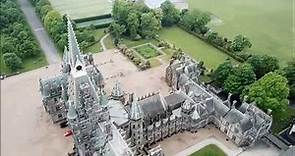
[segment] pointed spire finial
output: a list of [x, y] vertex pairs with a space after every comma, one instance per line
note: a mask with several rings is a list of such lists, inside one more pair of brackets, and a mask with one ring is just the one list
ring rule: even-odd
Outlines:
[[74, 30], [73, 29], [71, 21], [69, 16], [67, 16], [67, 21], [68, 19], [67, 23], [68, 35], [68, 46], [69, 56], [68, 56], [70, 60], [72, 66], [76, 66], [75, 65], [77, 58], [81, 60], [79, 61], [82, 61], [81, 56], [81, 55], [78, 42], [77, 41]]
[[134, 94], [131, 94], [132, 100], [130, 112], [130, 119], [135, 120], [135, 121], [143, 118], [143, 112], [141, 106], [140, 106], [136, 97]]

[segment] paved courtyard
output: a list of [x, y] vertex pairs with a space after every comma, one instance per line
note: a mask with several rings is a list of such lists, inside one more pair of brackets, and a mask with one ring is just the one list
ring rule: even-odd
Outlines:
[[[44, 78], [53, 76], [59, 73], [60, 69], [60, 64], [54, 64], [45, 69], [45, 67], [1, 80], [1, 155], [6, 156], [14, 156], [18, 155], [27, 156], [62, 156], [71, 151], [72, 145], [71, 137], [66, 138], [62, 135], [67, 129], [60, 129], [59, 126], [52, 124], [47, 113], [45, 113], [41, 102], [41, 98], [38, 81], [40, 77]], [[106, 79], [106, 88], [109, 92], [116, 80], [120, 81], [125, 90], [136, 92], [138, 96], [144, 95], [146, 93], [160, 90], [164, 93], [168, 93], [168, 88], [164, 81], [164, 73], [165, 65], [145, 71], [139, 72], [135, 66], [126, 58], [121, 55], [121, 54], [110, 51], [105, 52], [94, 55], [95, 61]]]
[[[60, 69], [60, 64], [55, 64], [18, 75], [1, 80], [1, 155], [6, 156], [14, 156], [18, 155], [27, 156], [62, 156], [71, 150], [73, 146], [71, 137], [64, 137], [63, 134], [67, 129], [62, 129], [58, 126], [51, 123], [49, 117], [42, 107], [38, 81], [40, 77], [44, 78], [53, 76], [59, 73]], [[159, 91], [164, 95], [168, 94], [169, 89], [164, 80], [166, 64], [144, 71], [140, 71], [125, 57], [121, 54], [110, 50], [94, 55], [95, 62], [102, 73], [106, 81], [106, 89], [109, 94], [116, 80], [120, 81], [125, 91], [134, 92], [139, 96], [143, 95], [150, 92]], [[238, 148], [231, 142], [225, 140], [225, 136], [215, 128], [214, 127], [201, 129], [196, 134], [184, 133], [176, 135], [161, 142], [160, 143], [164, 151], [168, 156], [176, 154], [181, 155], [179, 152], [186, 152], [190, 153], [199, 149], [210, 142], [213, 138], [214, 142], [219, 142], [222, 149], [227, 153], [237, 153], [242, 150]], [[264, 153], [273, 156], [276, 151], [264, 145], [241, 154], [244, 156], [248, 155], [253, 156], [258, 153], [262, 156]]]
[[230, 141], [226, 141], [226, 136], [213, 126], [210, 125], [205, 128], [200, 129], [197, 133], [192, 133], [188, 132], [180, 133], [164, 140], [164, 141], [160, 142], [161, 147], [162, 147], [165, 154], [170, 156], [175, 155], [175, 156], [188, 155], [210, 144], [215, 144], [223, 150], [226, 154], [231, 155], [236, 155], [242, 151], [242, 150], [243, 149], [239, 148]]

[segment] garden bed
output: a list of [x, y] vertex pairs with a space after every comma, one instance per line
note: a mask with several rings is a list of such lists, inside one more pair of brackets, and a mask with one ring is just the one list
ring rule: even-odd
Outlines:
[[153, 44], [148, 43], [147, 44], [141, 45], [134, 48], [133, 49], [140, 54], [143, 58], [148, 59], [156, 57], [162, 54], [152, 45]]

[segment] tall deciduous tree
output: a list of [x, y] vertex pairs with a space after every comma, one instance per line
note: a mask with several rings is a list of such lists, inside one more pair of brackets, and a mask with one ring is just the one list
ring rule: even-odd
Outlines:
[[11, 69], [13, 71], [14, 71], [19, 68], [21, 67], [22, 62], [20, 58], [14, 53], [5, 53], [4, 55], [3, 53], [3, 58], [5, 65]]
[[273, 111], [278, 112], [282, 111], [287, 107], [288, 103], [287, 96], [288, 98], [289, 93], [288, 82], [286, 78], [274, 72], [270, 72], [244, 90], [243, 92], [243, 96], [248, 96], [248, 102], [250, 102], [255, 101], [258, 107], [266, 111], [270, 109]]
[[288, 62], [288, 65], [283, 69], [285, 73], [285, 77], [287, 78], [289, 86], [290, 86], [290, 96], [289, 96], [290, 98], [295, 100], [295, 57], [292, 61]]
[[151, 38], [156, 36], [158, 33], [160, 29], [160, 23], [159, 19], [156, 18], [155, 15], [151, 12], [147, 13], [142, 14], [141, 19], [141, 26], [142, 36], [147, 38]]
[[242, 35], [238, 35], [236, 36], [235, 36], [231, 46], [231, 50], [235, 52], [240, 52], [244, 50], [246, 48], [251, 48], [252, 46], [252, 44], [248, 38]]
[[245, 87], [248, 85], [252, 84], [256, 80], [256, 76], [253, 70], [253, 67], [249, 64], [245, 63], [237, 66], [233, 68], [233, 73], [228, 76], [224, 83], [224, 87], [227, 92], [230, 92], [234, 94], [241, 94]]
[[233, 73], [233, 66], [231, 62], [229, 61], [231, 60], [226, 60], [224, 63], [220, 64], [217, 68], [213, 73], [213, 75], [212, 75], [214, 80], [218, 85], [222, 86], [227, 78], [227, 77]]
[[162, 25], [165, 26], [172, 26], [172, 25], [177, 23], [178, 22], [180, 17], [180, 13], [178, 9], [176, 9], [173, 3], [172, 3], [168, 0], [165, 1], [165, 2], [161, 4], [161, 7], [160, 7], [163, 13], [162, 21]]
[[139, 18], [136, 12], [131, 12], [128, 16], [127, 21], [128, 31], [130, 35], [131, 38], [135, 39], [137, 37], [140, 23], [139, 22]]
[[258, 80], [260, 78], [269, 72], [274, 71], [278, 69], [279, 69], [279, 62], [277, 58], [271, 56], [265, 55], [252, 55], [247, 61], [247, 63], [251, 64]]

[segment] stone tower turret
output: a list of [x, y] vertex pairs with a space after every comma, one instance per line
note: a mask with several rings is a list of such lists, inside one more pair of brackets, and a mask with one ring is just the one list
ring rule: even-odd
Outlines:
[[182, 124], [181, 128], [182, 130], [186, 130], [190, 129], [191, 122], [191, 118], [190, 115], [193, 111], [192, 101], [188, 100], [187, 100], [182, 104], [181, 108]]
[[115, 86], [113, 87], [111, 95], [112, 99], [116, 100], [120, 100], [123, 104], [125, 101], [124, 96], [124, 92], [121, 86], [120, 82], [116, 81]]
[[142, 150], [144, 145], [143, 122], [143, 112], [141, 107], [138, 103], [138, 101], [134, 94], [131, 94], [130, 97], [131, 106], [129, 116], [130, 120], [131, 136], [131, 141], [136, 147], [137, 150], [141, 150]]

